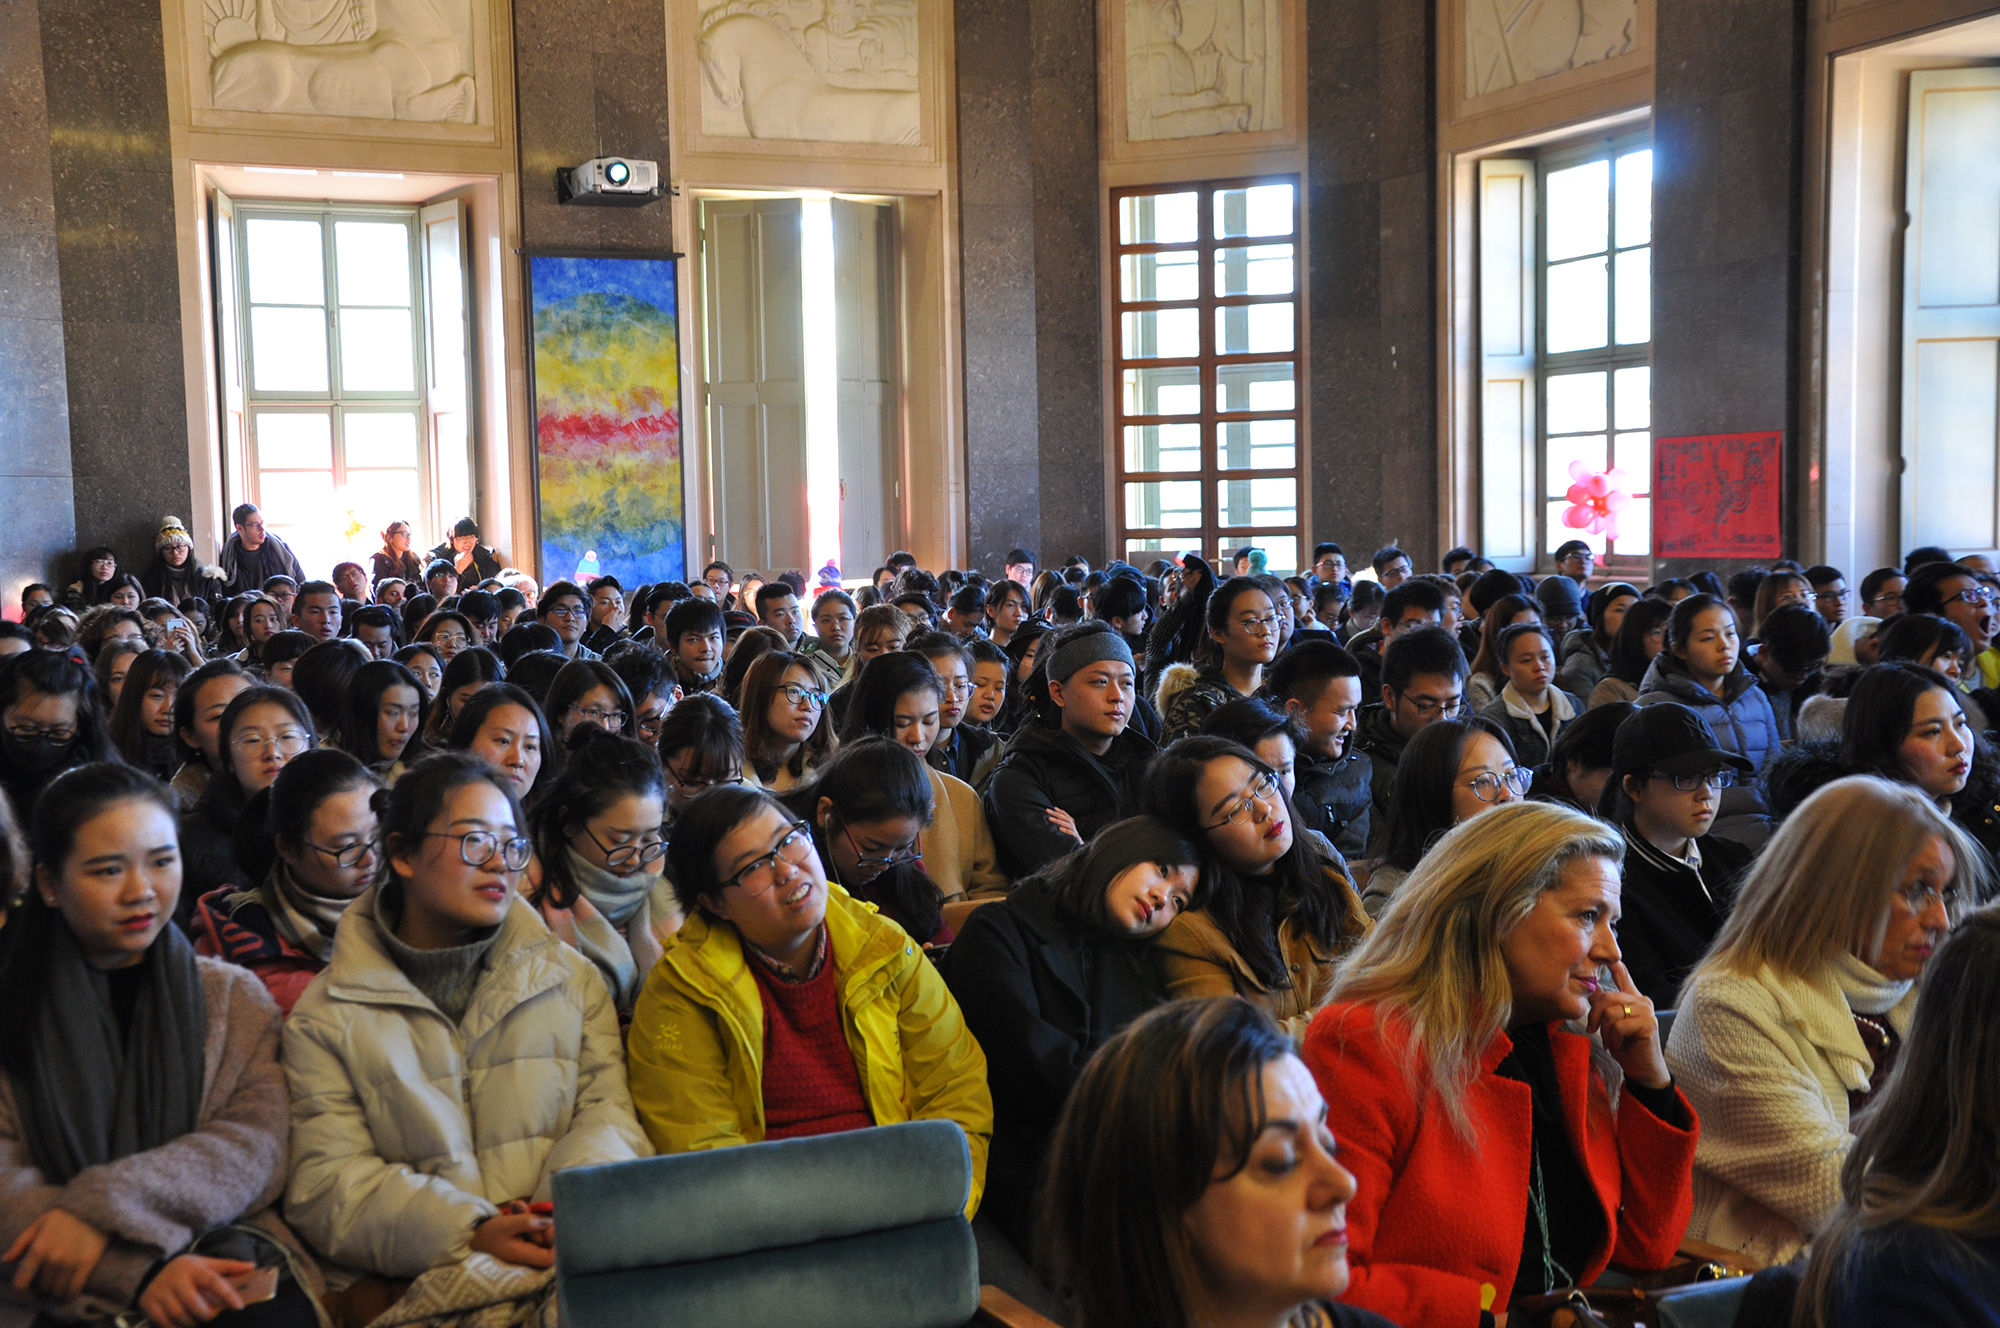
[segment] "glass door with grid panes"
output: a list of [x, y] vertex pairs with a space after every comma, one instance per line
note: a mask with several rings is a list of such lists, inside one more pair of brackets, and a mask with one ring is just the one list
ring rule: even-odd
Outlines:
[[[1579, 538], [1609, 564], [1650, 557], [1651, 475], [1650, 364], [1651, 334], [1651, 148], [1642, 137], [1546, 155], [1539, 163], [1542, 222], [1538, 260], [1541, 338], [1542, 559], [1545, 565], [1562, 543]], [[1622, 469], [1629, 502], [1621, 509], [1616, 539], [1564, 524], [1576, 462], [1592, 475]]]
[[1295, 573], [1302, 548], [1300, 429], [1301, 334], [1298, 191], [1293, 179], [1119, 191], [1114, 197], [1117, 277], [1115, 336], [1119, 548], [1134, 563], [1195, 550], [1218, 560], [1246, 545], [1264, 550], [1272, 573]]
[[376, 533], [397, 519], [428, 527], [425, 380], [420, 357], [423, 341], [417, 208], [298, 206], [237, 201], [235, 206], [242, 315], [248, 491], [272, 530], [280, 534], [315, 575], [377, 542]]

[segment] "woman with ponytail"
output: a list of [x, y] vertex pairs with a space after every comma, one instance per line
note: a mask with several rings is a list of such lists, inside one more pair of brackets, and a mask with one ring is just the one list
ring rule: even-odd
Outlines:
[[354, 756], [335, 748], [305, 752], [283, 769], [269, 788], [249, 799], [237, 821], [233, 850], [250, 886], [222, 885], [197, 900], [192, 930], [197, 952], [228, 960], [256, 973], [286, 1015], [311, 981], [329, 962], [335, 931], [349, 903], [367, 889], [380, 865], [378, 817], [384, 784]]
[[628, 1019], [639, 989], [682, 917], [671, 883], [663, 874], [666, 783], [659, 761], [646, 744], [585, 723], [571, 731], [564, 770], [536, 805], [530, 824], [536, 852], [530, 867], [531, 899], [554, 932], [598, 966], [623, 1018]]

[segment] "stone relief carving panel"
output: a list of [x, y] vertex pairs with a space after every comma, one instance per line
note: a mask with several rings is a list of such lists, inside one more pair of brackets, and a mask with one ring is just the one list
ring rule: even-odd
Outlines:
[[1466, 97], [1477, 97], [1622, 55], [1633, 49], [1637, 30], [1637, 0], [1466, 0]]
[[698, 41], [702, 133], [711, 136], [795, 141], [919, 145], [922, 131], [919, 85], [918, 0], [702, 0]]
[[215, 109], [410, 121], [473, 123], [476, 115], [471, 0], [203, 0], [210, 97]]
[[1281, 0], [1124, 0], [1127, 141], [1136, 142], [1255, 132], [1283, 127], [1283, 73]]

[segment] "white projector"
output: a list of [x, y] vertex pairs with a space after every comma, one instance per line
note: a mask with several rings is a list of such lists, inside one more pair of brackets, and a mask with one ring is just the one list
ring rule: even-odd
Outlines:
[[658, 164], [653, 161], [628, 159], [620, 157], [603, 157], [588, 161], [576, 167], [558, 172], [560, 202], [601, 206], [642, 206], [661, 198]]

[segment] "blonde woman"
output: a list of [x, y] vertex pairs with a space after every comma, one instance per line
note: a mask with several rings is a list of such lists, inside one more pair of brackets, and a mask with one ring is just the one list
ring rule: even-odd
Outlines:
[[1633, 1270], [1660, 1269], [1673, 1257], [1687, 1221], [1698, 1123], [1668, 1074], [1652, 1003], [1634, 988], [1616, 947], [1623, 842], [1615, 829], [1565, 806], [1525, 801], [1499, 807], [1454, 828], [1426, 854], [1336, 979], [1331, 1003], [1313, 1018], [1300, 1053], [1328, 1104], [1327, 1123], [1358, 1186], [1347, 1210], [1351, 1282], [1343, 1299], [1405, 1325], [1503, 1322], [1511, 1300], [1593, 1280], [1612, 1262]]
[[1985, 884], [1982, 852], [1918, 789], [1860, 775], [1822, 787], [1788, 817], [1747, 876], [1728, 921], [1682, 991], [1668, 1061], [1703, 1121], [1688, 1236], [1775, 1263], [1801, 1252], [1840, 1201], [1840, 1172], [1852, 1145], [1851, 1117], [1880, 1088], [1906, 1035], [1920, 977], [1933, 949]]

